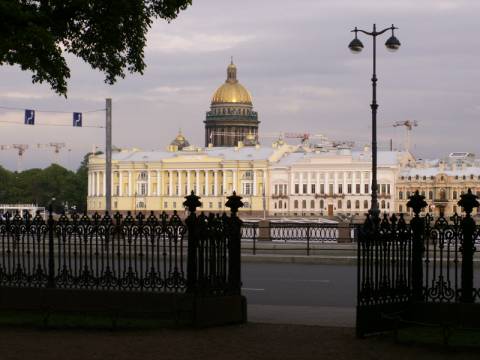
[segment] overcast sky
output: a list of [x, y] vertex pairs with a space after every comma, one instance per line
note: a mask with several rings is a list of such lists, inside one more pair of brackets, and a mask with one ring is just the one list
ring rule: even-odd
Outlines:
[[[350, 31], [355, 25], [370, 31], [373, 23], [382, 28], [394, 24], [400, 28], [396, 33], [403, 46], [397, 53], [389, 53], [383, 45], [389, 34], [379, 39], [377, 58], [379, 116], [379, 141], [386, 145], [392, 137], [395, 147], [402, 147], [406, 130], [392, 127], [393, 122], [408, 119], [418, 121], [419, 126], [413, 130], [412, 141], [414, 154], [420, 158], [442, 157], [453, 151], [468, 151], [480, 154], [479, 136], [480, 132], [480, 50], [478, 35], [478, 17], [480, 6], [479, 0], [236, 0], [194, 0], [194, 4], [170, 24], [157, 21], [149, 33], [146, 54], [147, 68], [143, 76], [131, 75], [112, 86], [104, 85], [102, 75], [77, 59], [69, 58], [72, 73], [67, 100], [55, 95], [47, 85], [31, 84], [31, 73], [20, 71], [18, 67], [0, 66], [0, 105], [41, 110], [84, 111], [103, 108], [106, 96], [113, 98], [113, 142], [115, 146], [163, 150], [181, 128], [191, 144], [203, 145], [205, 112], [209, 109], [211, 95], [226, 78], [226, 67], [232, 54], [238, 69], [238, 79], [250, 91], [261, 121], [260, 134], [281, 131], [323, 134], [335, 140], [353, 140], [359, 146], [369, 142], [371, 131], [370, 122], [372, 46], [370, 37], [360, 36], [366, 49], [359, 55], [352, 55], [346, 47], [352, 38]], [[84, 154], [94, 145], [104, 146], [103, 129], [41, 126], [50, 122], [71, 124], [71, 114], [36, 113], [38, 126], [31, 127], [0, 122], [0, 144], [28, 143], [30, 147], [24, 158], [24, 168], [48, 166], [53, 159], [51, 150], [34, 149], [36, 143], [65, 142], [71, 151], [64, 151], [60, 159], [61, 165], [76, 168]], [[16, 169], [16, 152], [0, 150], [0, 163], [11, 169]], [[23, 112], [0, 110], [0, 121], [23, 123]], [[84, 125], [103, 125], [104, 113], [84, 114]], [[269, 144], [272, 139], [264, 138], [263, 144]]]

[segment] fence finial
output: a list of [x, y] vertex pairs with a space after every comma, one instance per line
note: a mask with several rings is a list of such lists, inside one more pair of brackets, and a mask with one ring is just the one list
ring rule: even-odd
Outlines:
[[410, 196], [408, 201], [406, 205], [408, 206], [406, 207], [412, 208], [414, 213], [417, 217], [422, 210], [424, 208], [428, 205], [425, 201], [425, 196], [421, 195], [420, 195], [418, 190], [416, 190], [414, 194], [415, 195]]
[[190, 213], [191, 211], [191, 213], [195, 212], [197, 207], [201, 207], [202, 205], [203, 204], [199, 201], [200, 197], [195, 195], [194, 191], [192, 190], [190, 195], [185, 197], [186, 200], [183, 202], [183, 206], [187, 207]]
[[242, 198], [241, 196], [237, 196], [235, 191], [232, 192], [234, 193], [230, 196], [226, 198], [228, 199], [227, 202], [226, 201], [225, 206], [231, 209], [232, 214], [236, 214], [238, 211], [238, 209], [244, 206], [244, 204], [241, 200]]
[[469, 188], [466, 194], [463, 194], [459, 197], [461, 197], [460, 202], [459, 200], [457, 204], [462, 207], [468, 216], [470, 215], [473, 209], [480, 206], [480, 203], [477, 201], [478, 197], [472, 193], [471, 189]]

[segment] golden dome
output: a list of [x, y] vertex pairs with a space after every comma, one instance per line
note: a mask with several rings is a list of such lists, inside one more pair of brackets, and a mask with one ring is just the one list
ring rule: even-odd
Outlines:
[[250, 94], [246, 88], [237, 81], [236, 74], [236, 66], [231, 62], [227, 69], [227, 79], [215, 92], [212, 97], [211, 105], [216, 104], [232, 103], [245, 104], [252, 105], [252, 99]]

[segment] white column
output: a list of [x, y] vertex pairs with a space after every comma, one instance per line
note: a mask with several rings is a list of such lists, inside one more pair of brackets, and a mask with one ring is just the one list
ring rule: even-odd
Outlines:
[[311, 190], [311, 175], [310, 170], [307, 174], [307, 194], [310, 194]]
[[98, 172], [95, 172], [95, 179], [96, 177], [95, 184], [95, 196], [99, 196], [100, 194], [100, 172], [96, 171]]
[[103, 181], [102, 192], [102, 196], [105, 196], [106, 192], [106, 173], [107, 172], [103, 171]]
[[344, 194], [347, 193], [347, 172], [343, 172], [343, 188], [342, 190]]
[[299, 193], [302, 194], [303, 194], [303, 172], [300, 172], [299, 175]]
[[173, 192], [173, 171], [169, 170], [168, 172], [169, 176], [169, 184], [168, 195], [171, 196], [172, 196]]
[[218, 196], [218, 172], [216, 169], [214, 172], [214, 196]]
[[253, 195], [256, 196], [257, 196], [257, 172], [254, 168], [253, 173]]
[[199, 170], [195, 170], [195, 174], [196, 188], [196, 195], [198, 196], [200, 193], [200, 181], [199, 176], [200, 172]]
[[330, 176], [328, 172], [325, 172], [324, 175], [324, 193], [327, 194], [329, 193], [329, 176]]
[[290, 171], [290, 194], [293, 195], [294, 193], [294, 187], [295, 183], [294, 185], [295, 173], [292, 171]]
[[118, 196], [123, 196], [123, 171], [120, 170], [119, 173], [119, 191]]
[[192, 171], [188, 170], [187, 171], [187, 194], [188, 196], [191, 192], [191, 183], [190, 172]]
[[334, 174], [334, 187], [333, 185], [334, 189], [333, 194], [337, 194], [338, 192], [338, 181], [337, 172], [332, 173]]
[[226, 171], [224, 170], [222, 170], [222, 181], [223, 193], [221, 195], [225, 194], [226, 190]]
[[150, 172], [151, 171], [147, 170], [147, 196], [151, 196], [151, 179]]
[[316, 191], [314, 192], [319, 193], [320, 193], [320, 174], [318, 171], [316, 174]]
[[161, 189], [160, 185], [161, 179], [160, 170], [158, 170], [156, 171], [157, 177], [157, 185], [156, 192], [157, 196], [160, 196], [161, 194]]
[[178, 194], [176, 195], [182, 195], [183, 193], [181, 181], [182, 173], [180, 170], [177, 170], [177, 180], [178, 190]]
[[89, 170], [88, 175], [88, 183], [87, 196], [91, 196], [91, 173]]
[[237, 170], [232, 170], [233, 177], [232, 192], [238, 190], [236, 189], [237, 185]]
[[209, 170], [205, 170], [205, 195], [208, 196], [209, 194]]
[[132, 197], [132, 171], [128, 171], [128, 196]]
[[[369, 193], [371, 193], [372, 185], [372, 176], [371, 172], [368, 172], [368, 179], [369, 189]], [[378, 184], [377, 185], [378, 187]], [[377, 190], [378, 192], [378, 189]]]

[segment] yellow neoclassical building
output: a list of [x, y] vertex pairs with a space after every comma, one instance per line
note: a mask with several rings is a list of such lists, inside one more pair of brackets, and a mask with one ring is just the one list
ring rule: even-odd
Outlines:
[[[136, 149], [118, 151], [113, 153], [112, 160], [112, 211], [162, 211], [183, 210], [184, 197], [192, 191], [201, 196], [203, 205], [200, 210], [222, 211], [227, 197], [235, 191], [243, 196], [244, 206], [241, 212], [260, 215], [264, 211], [268, 212], [268, 202], [264, 200], [269, 196], [268, 189], [268, 170], [270, 162], [275, 162], [290, 148], [286, 146], [279, 148], [267, 148], [256, 146], [243, 146], [219, 148], [199, 148], [189, 147], [178, 150], [174, 144], [169, 151], [143, 151]], [[88, 211], [103, 211], [105, 207], [105, 159], [103, 155], [90, 156], [88, 184]]]

